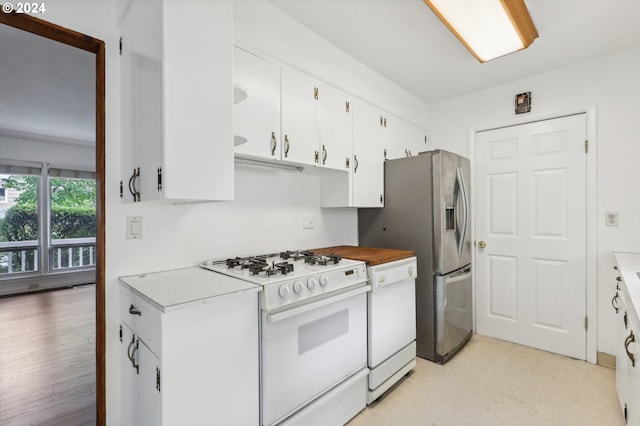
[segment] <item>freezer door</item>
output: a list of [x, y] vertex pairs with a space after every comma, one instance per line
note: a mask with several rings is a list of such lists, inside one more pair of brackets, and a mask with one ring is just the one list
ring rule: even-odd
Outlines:
[[443, 358], [455, 351], [466, 341], [472, 329], [472, 288], [471, 265], [447, 275], [434, 275], [434, 298], [436, 317], [435, 324], [436, 356]]
[[433, 198], [434, 220], [434, 273], [443, 274], [458, 269], [464, 265], [470, 263], [470, 228], [469, 165], [469, 161], [455, 154], [441, 150], [433, 151]]

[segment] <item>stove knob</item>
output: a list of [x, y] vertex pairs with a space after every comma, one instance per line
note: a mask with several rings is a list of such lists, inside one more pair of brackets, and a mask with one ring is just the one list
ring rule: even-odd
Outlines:
[[293, 291], [297, 294], [301, 293], [304, 287], [302, 282], [300, 281], [296, 281], [293, 285]]
[[413, 266], [410, 266], [408, 269], [408, 275], [409, 277], [413, 276], [414, 270], [413, 271]]
[[289, 295], [290, 291], [289, 287], [285, 284], [281, 286], [280, 287], [278, 291], [279, 295], [283, 298], [285, 298]]
[[310, 278], [307, 282], [307, 286], [309, 290], [313, 290], [316, 286], [317, 284], [317, 280], [314, 278]]
[[324, 287], [329, 283], [329, 278], [326, 276], [321, 276], [320, 279], [320, 284], [323, 288]]

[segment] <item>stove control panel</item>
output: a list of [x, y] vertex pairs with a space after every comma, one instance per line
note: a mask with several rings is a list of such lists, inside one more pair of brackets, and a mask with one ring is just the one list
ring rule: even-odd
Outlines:
[[415, 279], [417, 275], [417, 262], [415, 257], [404, 259], [368, 268], [369, 278], [373, 288], [388, 286], [410, 279]]
[[263, 284], [263, 291], [261, 294], [261, 309], [269, 311], [291, 304], [319, 297], [325, 296], [334, 291], [340, 291], [349, 287], [367, 282], [367, 274], [364, 262], [354, 262], [354, 264], [346, 265], [341, 268], [333, 268], [301, 277], [301, 276], [270, 284]]

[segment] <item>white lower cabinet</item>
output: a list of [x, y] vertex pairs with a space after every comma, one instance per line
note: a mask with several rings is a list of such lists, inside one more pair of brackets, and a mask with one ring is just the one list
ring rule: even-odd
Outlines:
[[120, 350], [122, 419], [120, 425], [257, 425], [259, 421], [259, 375], [258, 290], [247, 287], [246, 283], [235, 280], [200, 268], [189, 268], [181, 270], [161, 272], [121, 278], [120, 295]]
[[155, 425], [160, 424], [160, 364], [158, 358], [147, 346], [126, 324], [122, 322], [120, 331], [122, 345], [120, 358], [121, 362], [122, 408], [122, 425]]
[[[637, 309], [640, 293], [636, 292], [637, 285], [640, 284], [636, 271], [640, 270], [640, 254], [622, 253], [615, 253], [617, 268], [620, 273], [617, 284], [617, 292], [612, 301], [613, 305], [617, 312], [616, 351], [616, 387], [621, 408], [626, 424], [632, 426], [640, 426], [640, 347], [638, 343], [640, 328]], [[634, 286], [632, 294], [629, 285]], [[631, 278], [634, 282], [627, 282]]]

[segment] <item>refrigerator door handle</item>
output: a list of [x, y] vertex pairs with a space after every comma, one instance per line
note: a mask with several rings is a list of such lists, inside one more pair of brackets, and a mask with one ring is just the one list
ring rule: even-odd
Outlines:
[[450, 284], [461, 281], [465, 280], [471, 277], [471, 273], [470, 271], [466, 272], [466, 273], [449, 278], [445, 278], [445, 284]]
[[457, 167], [456, 174], [457, 179], [461, 194], [462, 201], [463, 207], [463, 222], [458, 243], [458, 254], [461, 258], [464, 246], [464, 242], [466, 238], [468, 219], [468, 208], [467, 193], [466, 188], [460, 167]]

